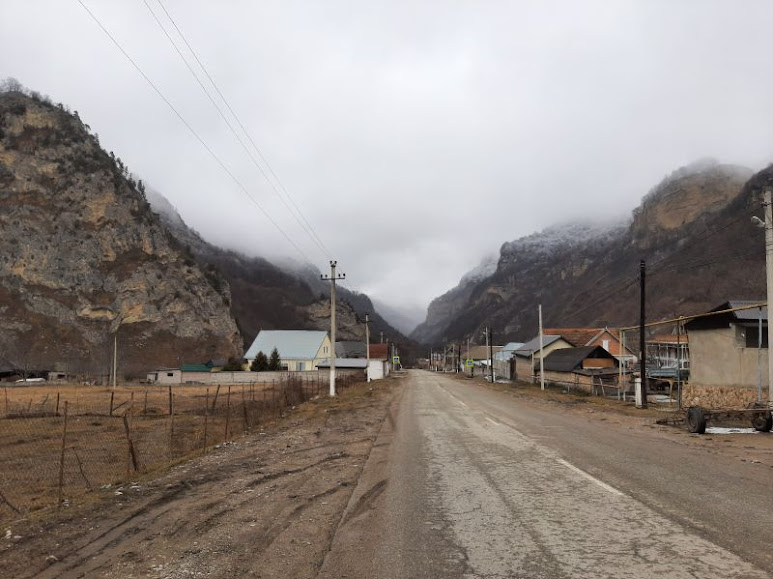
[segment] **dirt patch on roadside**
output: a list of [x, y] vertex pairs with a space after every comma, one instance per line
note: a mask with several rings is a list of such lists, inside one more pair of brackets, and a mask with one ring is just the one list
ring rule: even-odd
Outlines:
[[207, 577], [315, 577], [392, 400], [400, 389], [399, 380], [384, 380], [371, 387], [359, 384], [335, 399], [321, 399], [304, 404], [279, 423], [243, 437], [200, 458], [179, 465], [160, 478], [101, 490], [95, 494], [93, 504], [43, 521], [24, 521], [13, 525], [0, 536], [0, 563], [4, 577], [145, 577], [164, 579]]

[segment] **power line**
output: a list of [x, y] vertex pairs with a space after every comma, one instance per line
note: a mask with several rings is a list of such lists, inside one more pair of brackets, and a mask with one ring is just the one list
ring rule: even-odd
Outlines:
[[193, 128], [162, 92], [140, 67], [102, 23], [85, 4], [82, 0], [76, 0], [84, 9], [124, 56], [141, 75], [156, 93], [172, 111], [216, 162], [239, 188], [306, 261], [310, 263], [312, 262], [301, 249], [279, 225], [253, 196], [203, 139]]
[[149, 4], [147, 0], [142, 0], [189, 70], [248, 155], [290, 213], [302, 228], [325, 255], [330, 257], [331, 253], [308, 220], [270, 164], [263, 153], [250, 134], [189, 42], [161, 0], [157, 0], [157, 2], [213, 87], [254, 149], [265, 166], [265, 170], [242, 140], [191, 66], [188, 61], [164, 27]]

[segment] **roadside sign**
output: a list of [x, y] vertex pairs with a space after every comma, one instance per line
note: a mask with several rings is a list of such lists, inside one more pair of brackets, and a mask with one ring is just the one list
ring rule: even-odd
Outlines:
[[472, 368], [474, 364], [472, 359], [466, 359], [466, 367], [468, 368]]
[[400, 360], [399, 356], [393, 356], [392, 361], [393, 365], [398, 365], [400, 364]]

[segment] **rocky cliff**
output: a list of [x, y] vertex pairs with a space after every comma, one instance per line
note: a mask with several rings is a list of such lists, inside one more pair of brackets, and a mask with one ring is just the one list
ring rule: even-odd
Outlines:
[[[761, 212], [759, 183], [765, 179], [769, 169], [751, 179], [751, 169], [705, 161], [676, 170], [651, 191], [626, 224], [564, 224], [502, 245], [496, 270], [489, 276], [439, 297], [429, 308], [427, 320], [412, 336], [429, 344], [477, 337], [483, 326], [492, 325], [496, 342], [525, 341], [537, 334], [537, 305], [542, 303], [547, 326], [615, 325], [636, 323], [638, 312], [638, 266], [641, 259], [649, 263], [648, 288], [648, 320], [702, 311], [724, 300], [764, 297], [764, 244], [761, 231], [747, 223], [754, 211]], [[450, 293], [454, 299], [453, 308], [445, 308]]]
[[215, 270], [200, 267], [190, 253], [165, 229], [144, 198], [141, 183], [135, 182], [119, 158], [104, 151], [77, 114], [69, 114], [63, 107], [18, 92], [0, 93], [0, 245], [3, 249], [0, 261], [0, 348], [5, 359], [20, 367], [57, 369], [98, 374], [107, 373], [114, 338], [117, 334], [123, 372], [137, 373], [155, 365], [194, 359], [231, 356], [240, 352], [239, 334], [231, 310], [231, 296], [229, 286]]

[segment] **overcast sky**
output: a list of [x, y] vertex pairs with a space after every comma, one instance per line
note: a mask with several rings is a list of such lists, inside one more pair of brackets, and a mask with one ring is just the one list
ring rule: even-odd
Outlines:
[[[763, 0], [523, 1], [224, 1], [161, 0], [284, 185], [347, 276], [349, 286], [395, 306], [422, 306], [457, 283], [460, 276], [506, 242], [562, 220], [625, 216], [651, 187], [673, 169], [705, 156], [758, 169], [773, 159], [773, 3]], [[330, 258], [312, 242], [237, 142], [141, 0], [82, 0], [248, 190], [246, 195], [219, 166], [75, 0], [0, 0], [0, 77], [10, 77], [73, 108], [134, 173], [165, 195], [188, 223], [212, 242], [254, 254], [309, 259], [324, 271]], [[258, 209], [258, 202], [301, 250], [303, 257]], [[166, 18], [157, 0], [146, 0], [161, 18]]]

